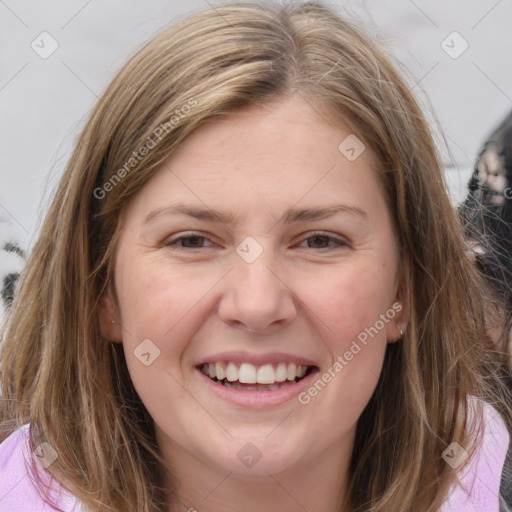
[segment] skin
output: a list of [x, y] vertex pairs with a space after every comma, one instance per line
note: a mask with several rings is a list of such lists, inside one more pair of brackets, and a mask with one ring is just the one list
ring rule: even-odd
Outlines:
[[[357, 421], [377, 385], [387, 344], [398, 340], [408, 321], [408, 306], [404, 301], [406, 284], [400, 274], [396, 234], [375, 167], [374, 156], [368, 147], [353, 163], [337, 149], [350, 132], [344, 125], [329, 123], [299, 96], [292, 96], [271, 105], [252, 107], [198, 128], [126, 208], [121, 220], [122, 232], [116, 254], [115, 281], [118, 303], [105, 296], [101, 303], [100, 319], [104, 336], [124, 344], [129, 371], [138, 394], [156, 423], [157, 441], [178, 482], [180, 510], [196, 509], [200, 512], [239, 511], [334, 511], [339, 497], [344, 494]], [[362, 331], [371, 326], [399, 300], [403, 309], [306, 405], [294, 399], [280, 405], [254, 408], [231, 404], [211, 393], [193, 366], [204, 357], [231, 350], [260, 354], [279, 351], [312, 359], [324, 373], [344, 354]], [[144, 222], [150, 212], [178, 201], [201, 208], [214, 208], [237, 216], [232, 224], [162, 213]], [[278, 221], [288, 208], [310, 208], [342, 203], [362, 210], [364, 214], [342, 212], [322, 220], [304, 220], [291, 224]], [[261, 255], [250, 265], [234, 250], [249, 235], [264, 249]], [[149, 366], [143, 365], [133, 352], [148, 337], [161, 353]], [[236, 453], [249, 441], [261, 452], [261, 458], [251, 469], [240, 462]], [[171, 237], [191, 236], [190, 230], [205, 238], [172, 242]], [[321, 238], [314, 238], [313, 231], [321, 231]]]

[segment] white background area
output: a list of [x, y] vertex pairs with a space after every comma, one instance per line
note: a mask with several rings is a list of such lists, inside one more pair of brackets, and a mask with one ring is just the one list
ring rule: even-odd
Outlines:
[[[25, 248], [32, 244], [47, 203], [70, 154], [74, 142], [89, 112], [115, 73], [133, 53], [161, 29], [192, 12], [217, 5], [213, 1], [115, 0], [0, 0], [0, 219], [8, 219], [16, 236]], [[432, 122], [439, 143], [452, 200], [456, 205], [465, 195], [467, 182], [480, 146], [491, 131], [512, 108], [512, 0], [432, 0], [346, 1], [327, 2], [363, 21], [369, 32], [382, 41], [392, 55], [403, 63], [411, 75], [409, 81], [430, 119], [437, 118], [441, 130]], [[58, 45], [57, 51], [44, 60], [30, 45], [39, 41], [42, 32], [48, 32]], [[452, 54], [458, 53], [467, 43], [468, 48], [456, 59], [442, 48], [449, 44]], [[442, 131], [448, 146], [443, 147]], [[446, 38], [455, 31], [460, 35]]]

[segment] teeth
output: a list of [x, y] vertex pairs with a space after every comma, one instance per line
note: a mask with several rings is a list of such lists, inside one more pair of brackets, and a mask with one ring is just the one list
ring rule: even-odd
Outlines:
[[292, 363], [288, 365], [287, 370], [287, 380], [294, 380], [296, 376], [296, 365], [293, 363]]
[[275, 378], [276, 382], [283, 382], [287, 380], [287, 365], [284, 363], [279, 363], [276, 370], [275, 374]]
[[239, 376], [239, 372], [237, 367], [234, 363], [230, 362], [229, 362], [226, 369], [226, 377], [225, 377], [229, 382], [233, 382], [238, 380]]
[[305, 374], [307, 370], [307, 366], [298, 365], [296, 370], [298, 378], [299, 377], [303, 377]]
[[[267, 364], [258, 368], [257, 373], [257, 382], [260, 384], [272, 384], [276, 383], [275, 372], [272, 364]], [[242, 382], [244, 381], [239, 381]]]
[[226, 378], [226, 377], [222, 364], [223, 363], [217, 362], [215, 366], [216, 371], [216, 375], [215, 375], [218, 380], [222, 380]]
[[256, 369], [254, 365], [246, 363], [242, 363], [240, 366], [238, 379], [240, 383], [253, 384], [257, 383], [256, 374], [257, 374]]
[[259, 384], [255, 384], [251, 385], [236, 383], [231, 383], [223, 380], [223, 385], [228, 388], [246, 391], [272, 391], [288, 386], [293, 385], [293, 383], [289, 382], [278, 384], [265, 385]]
[[225, 363], [221, 362], [203, 364], [201, 370], [203, 373], [213, 379], [215, 378], [220, 381], [227, 379], [228, 382], [239, 382], [245, 384], [253, 384], [270, 385], [269, 389], [274, 385], [288, 381], [294, 381], [298, 378], [302, 378], [306, 374], [308, 367], [304, 365], [297, 365], [294, 363], [280, 363], [275, 366], [272, 364], [266, 364], [259, 367], [249, 363], [241, 363], [240, 366], [232, 362]]

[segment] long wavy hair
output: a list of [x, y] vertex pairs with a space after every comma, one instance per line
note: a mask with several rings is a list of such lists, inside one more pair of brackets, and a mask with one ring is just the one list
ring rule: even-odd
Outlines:
[[105, 91], [79, 137], [31, 254], [4, 330], [0, 369], [3, 398], [0, 404], [1, 440], [23, 423], [31, 423], [31, 443], [45, 439], [59, 455], [48, 471], [92, 510], [116, 512], [153, 512], [167, 510], [178, 499], [174, 490], [163, 488], [165, 466], [156, 442], [152, 420], [131, 383], [121, 346], [101, 337], [97, 302], [113, 284], [113, 256], [119, 235], [119, 216], [152, 176], [194, 130], [216, 117], [299, 94], [331, 122], [343, 122], [373, 150], [380, 165], [378, 171], [397, 229], [402, 258], [407, 260], [410, 289], [410, 323], [400, 342], [388, 345], [379, 385], [359, 419], [350, 467], [348, 492], [344, 510], [383, 512], [437, 512], [457, 474], [440, 456], [444, 449], [455, 440], [471, 452], [468, 396], [477, 396], [497, 408], [511, 428], [510, 398], [503, 381], [509, 375], [505, 359], [486, 334], [484, 307], [486, 289], [468, 256], [456, 215], [447, 196], [439, 158], [428, 124], [406, 82], [384, 51], [361, 27], [318, 2], [275, 4], [236, 2], [195, 14], [160, 33], [129, 60]]

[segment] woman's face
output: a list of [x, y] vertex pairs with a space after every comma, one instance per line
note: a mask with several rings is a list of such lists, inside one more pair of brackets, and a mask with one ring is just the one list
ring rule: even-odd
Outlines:
[[103, 330], [111, 339], [122, 341], [131, 378], [140, 397], [155, 422], [158, 442], [167, 458], [188, 457], [215, 469], [256, 476], [301, 467], [322, 459], [327, 453], [342, 456], [351, 453], [357, 420], [370, 399], [379, 378], [387, 343], [396, 341], [407, 322], [406, 308], [397, 303], [400, 286], [396, 237], [381, 185], [373, 168], [373, 155], [344, 126], [329, 124], [296, 95], [277, 104], [253, 108], [208, 124], [195, 132], [130, 203], [121, 220], [123, 227], [116, 254], [115, 279], [119, 309], [105, 298], [101, 315]]

